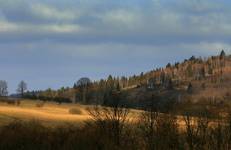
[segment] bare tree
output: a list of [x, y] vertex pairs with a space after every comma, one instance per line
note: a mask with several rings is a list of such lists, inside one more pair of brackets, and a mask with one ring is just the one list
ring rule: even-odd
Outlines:
[[8, 87], [7, 82], [3, 80], [0, 80], [0, 97], [3, 96], [7, 96], [8, 94], [8, 89], [7, 91]]
[[26, 85], [25, 81], [22, 80], [19, 84], [17, 90], [17, 91], [21, 96], [22, 98], [24, 95], [24, 94], [27, 89], [27, 83]]
[[208, 142], [208, 141], [210, 142], [208, 137], [211, 137], [210, 132], [209, 123], [210, 125], [209, 113], [206, 107], [205, 109], [196, 116], [193, 117], [188, 111], [185, 115], [184, 118], [185, 127], [186, 127], [185, 137], [187, 145], [187, 149], [191, 150], [198, 149], [209, 149], [211, 148], [207, 148], [210, 146]]
[[124, 140], [122, 140], [124, 133], [125, 127], [128, 120], [129, 109], [126, 108], [121, 105], [120, 104], [121, 96], [119, 92], [114, 92], [112, 98], [113, 103], [109, 106], [111, 107], [102, 107], [96, 106], [92, 109], [89, 109], [89, 112], [97, 126], [101, 129], [102, 134], [106, 134], [114, 143], [115, 145], [119, 147], [123, 145], [121, 142]]
[[174, 115], [168, 114], [161, 114], [160, 111], [160, 97], [157, 95], [152, 95], [152, 97], [147, 101], [149, 101], [146, 107], [146, 111], [140, 116], [140, 128], [142, 132], [142, 137], [144, 140], [145, 144], [145, 148], [149, 150], [156, 149], [164, 150], [165, 149], [173, 149], [171, 150], [179, 149], [180, 144], [179, 143], [178, 128], [177, 119]]

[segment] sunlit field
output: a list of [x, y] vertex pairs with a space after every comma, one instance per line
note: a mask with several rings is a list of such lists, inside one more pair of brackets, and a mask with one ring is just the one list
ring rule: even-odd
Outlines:
[[[71, 104], [59, 104], [52, 102], [47, 102], [42, 105], [44, 106], [39, 106], [39, 104], [43, 102], [40, 101], [24, 100], [22, 100], [19, 106], [7, 104], [7, 103], [0, 102], [0, 125], [5, 125], [13, 121], [18, 121], [16, 120], [25, 121], [29, 121], [33, 120], [38, 121], [43, 124], [49, 126], [69, 124], [81, 125], [86, 121], [90, 120], [92, 118], [89, 114], [88, 110], [92, 108], [94, 106], [89, 105]], [[135, 110], [130, 110], [129, 119], [130, 120], [137, 120], [137, 118], [141, 113], [141, 111]]]
[[[45, 102], [36, 100], [22, 100], [18, 106], [17, 103], [9, 104], [9, 101], [4, 102], [0, 102], [0, 149], [17, 149], [20, 145], [20, 149], [31, 149], [36, 143], [36, 149], [52, 149], [59, 150], [68, 149], [72, 150], [79, 149], [97, 149], [99, 145], [104, 147], [104, 149], [113, 149], [115, 146], [118, 149], [143, 149], [153, 149], [151, 144], [154, 144], [154, 147], [158, 146], [158, 149], [169, 149], [174, 146], [176, 150], [191, 149], [202, 146], [212, 149], [210, 145], [217, 145], [218, 149], [229, 150], [229, 140], [231, 121], [227, 118], [226, 122], [220, 120], [216, 123], [214, 119], [209, 118], [205, 116], [204, 117], [180, 116], [176, 117], [175, 114], [170, 114], [150, 112], [146, 112], [138, 110], [130, 109], [127, 116], [127, 109], [117, 109], [117, 112], [113, 111], [114, 107], [110, 109], [102, 106], [96, 107], [92, 105], [69, 104], [65, 103], [60, 104], [53, 102]], [[148, 138], [154, 138], [157, 140], [147, 141], [147, 136], [150, 134], [156, 135]], [[219, 142], [222, 139], [227, 146], [221, 147]], [[121, 113], [122, 118], [118, 118], [116, 114]], [[200, 145], [201, 141], [206, 143]], [[225, 137], [224, 141], [221, 137]], [[135, 145], [130, 143], [138, 143]]]
[[[9, 105], [10, 104], [0, 103], [0, 125], [2, 124], [6, 124], [12, 121], [17, 120], [27, 121], [32, 120], [40, 121], [42, 123], [46, 125], [57, 125], [67, 123], [81, 123], [89, 119], [89, 115], [87, 113], [86, 108], [85, 106], [77, 105], [65, 104], [59, 105], [55, 103], [48, 102], [42, 107], [38, 107], [36, 106], [38, 102], [26, 100], [22, 100], [20, 106], [11, 106]], [[68, 111], [73, 108], [77, 108], [80, 112], [80, 114], [72, 114]]]

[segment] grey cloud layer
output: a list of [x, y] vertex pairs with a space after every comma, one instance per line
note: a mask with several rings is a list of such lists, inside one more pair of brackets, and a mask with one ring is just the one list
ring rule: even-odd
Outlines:
[[[64, 85], [71, 85], [76, 78], [84, 76], [95, 78], [105, 77], [109, 74], [118, 75], [130, 75], [164, 65], [168, 62], [172, 62], [185, 59], [192, 55], [205, 56], [216, 54], [222, 49], [224, 49], [231, 54], [231, 45], [230, 41], [231, 33], [231, 2], [228, 0], [0, 0], [0, 68], [5, 71], [0, 75], [2, 79], [8, 80], [13, 93], [17, 82], [23, 79], [27, 79], [29, 85], [32, 85], [34, 89], [43, 89], [50, 86], [57, 88]], [[36, 75], [37, 80], [33, 80]]]
[[4, 37], [10, 33], [9, 40], [19, 37], [24, 37], [25, 39], [43, 39], [44, 37], [55, 38], [63, 40], [75, 39], [77, 42], [79, 39], [88, 40], [94, 37], [99, 37], [99, 40], [109, 39], [111, 42], [120, 40], [124, 41], [132, 39], [142, 41], [142, 39], [155, 40], [159, 37], [162, 38], [169, 37], [182, 39], [189, 38], [195, 38], [212, 40], [218, 37], [224, 39], [231, 35], [231, 10], [228, 8], [231, 6], [230, 2], [223, 0], [192, 0], [188, 1], [182, 0], [147, 0], [143, 1], [137, 0], [127, 0], [123, 1], [103, 0], [94, 1], [86, 0], [57, 0], [59, 1], [49, 0], [40, 1], [32, 0], [0, 0], [0, 32]]

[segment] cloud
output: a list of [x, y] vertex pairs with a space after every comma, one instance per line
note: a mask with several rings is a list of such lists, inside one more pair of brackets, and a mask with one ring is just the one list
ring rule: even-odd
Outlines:
[[[96, 2], [79, 0], [75, 1], [71, 0], [64, 2], [64, 0], [56, 1], [51, 0], [41, 1], [18, 0], [14, 2], [13, 0], [6, 1], [0, 0], [0, 11], [5, 20], [2, 30], [0, 32], [14, 32], [23, 36], [30, 34], [35, 39], [45, 37], [49, 37], [53, 35], [65, 41], [65, 37], [72, 39], [80, 38], [84, 39], [90, 37], [97, 37], [112, 41], [120, 38], [126, 41], [134, 38], [140, 37], [140, 42], [143, 39], [156, 39], [159, 37], [172, 38], [180, 40], [194, 37], [194, 39], [207, 39], [216, 38], [214, 35], [224, 38], [231, 35], [230, 25], [231, 21], [231, 11], [227, 8], [230, 4], [229, 2], [222, 0], [223, 3], [217, 0], [212, 1], [204, 0], [194, 0], [190, 1], [178, 0], [150, 0], [141, 2], [136, 0], [129, 0], [125, 2], [117, 1], [119, 2], [101, 0]], [[79, 33], [74, 35], [70, 33]], [[12, 34], [12, 37], [17, 37]], [[69, 36], [65, 34], [70, 34]]]
[[72, 21], [78, 17], [77, 13], [72, 11], [60, 9], [59, 11], [57, 8], [42, 4], [34, 4], [31, 6], [31, 10], [33, 14], [34, 12], [34, 15], [42, 18], [50, 20], [48, 19], [50, 19], [63, 22], [64, 21]]
[[117, 28], [121, 28], [126, 27], [126, 29], [130, 28], [134, 28], [137, 24], [141, 23], [140, 20], [141, 19], [139, 13], [133, 11], [129, 11], [121, 9], [122, 10], [118, 9], [120, 10], [114, 10], [110, 11], [107, 13], [103, 15], [102, 15], [98, 17], [102, 20], [102, 22], [109, 26]]
[[16, 30], [17, 30], [17, 26], [16, 25], [3, 20], [0, 20], [0, 32], [12, 32]]
[[[218, 54], [222, 48], [228, 53], [231, 53], [231, 46], [230, 42], [231, 30], [231, 9], [230, 11], [231, 2], [227, 0], [149, 0], [142, 1], [138, 0], [50, 0], [0, 0], [0, 67], [3, 72], [1, 72], [1, 78], [10, 81], [10, 92], [14, 92], [17, 82], [23, 79], [27, 80], [31, 89], [44, 89], [48, 87], [57, 88], [64, 85], [72, 86], [75, 80], [83, 76], [88, 76], [94, 79], [105, 77], [109, 74], [118, 75], [130, 75], [166, 65], [167, 61], [172, 63], [188, 58], [192, 55], [201, 56], [206, 56]], [[37, 80], [33, 80], [36, 75]]]

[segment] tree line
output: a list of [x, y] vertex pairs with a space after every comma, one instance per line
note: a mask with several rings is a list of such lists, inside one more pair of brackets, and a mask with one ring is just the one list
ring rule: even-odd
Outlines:
[[213, 83], [217, 83], [224, 82], [224, 79], [222, 75], [227, 64], [231, 59], [231, 57], [226, 55], [225, 51], [223, 49], [218, 56], [213, 56], [206, 59], [202, 59], [201, 57], [197, 58], [193, 56], [186, 60], [181, 63], [177, 62], [173, 64], [168, 63], [165, 68], [158, 68], [154, 70], [144, 73], [143, 72], [139, 75], [135, 75], [128, 77], [123, 76], [121, 77], [114, 77], [110, 74], [107, 79], [102, 79], [98, 81], [92, 81], [86, 77], [80, 79], [75, 83], [73, 87], [63, 87], [57, 90], [48, 89], [44, 91], [32, 91], [26, 95], [29, 97], [36, 99], [54, 100], [57, 101], [60, 97], [60, 101], [67, 102], [76, 102], [88, 104], [92, 104], [96, 103], [104, 105], [108, 105], [110, 102], [112, 91], [116, 90], [118, 91], [122, 91], [126, 98], [126, 94], [129, 93], [129, 88], [144, 88], [148, 91], [158, 91], [162, 90], [170, 91], [176, 89], [182, 85], [186, 83], [188, 84], [188, 93], [192, 93], [192, 81], [200, 81]]
[[[26, 91], [22, 86], [18, 88], [17, 92], [23, 97], [31, 99], [38, 99], [46, 101], [55, 101], [59, 103], [66, 102], [80, 103], [89, 104], [93, 104], [110, 105], [113, 91], [121, 91], [124, 97], [123, 104], [128, 104], [133, 107], [137, 107], [142, 106], [143, 101], [138, 101], [140, 100], [134, 98], [133, 102], [128, 101], [129, 93], [130, 93], [129, 89], [144, 88], [145, 90], [144, 92], [152, 91], [156, 92], [161, 91], [170, 91], [176, 89], [182, 85], [186, 83], [188, 84], [187, 92], [192, 94], [193, 90], [192, 81], [199, 81], [215, 83], [224, 82], [224, 78], [222, 76], [225, 67], [230, 60], [230, 56], [227, 56], [223, 49], [219, 55], [220, 56], [213, 56], [206, 59], [198, 58], [193, 56], [186, 60], [181, 63], [177, 62], [174, 64], [168, 63], [165, 68], [158, 68], [154, 70], [144, 73], [143, 72], [139, 75], [135, 75], [128, 77], [123, 76], [121, 77], [114, 77], [110, 74], [107, 79], [102, 79], [98, 81], [92, 81], [86, 77], [80, 79], [74, 83], [73, 87], [62, 87], [57, 90], [48, 89], [43, 91], [34, 91], [24, 92]], [[0, 85], [3, 90], [0, 95], [7, 95], [5, 91], [7, 91], [7, 84], [5, 80]]]
[[[7, 97], [9, 92], [8, 91], [8, 85], [7, 81], [4, 80], [0, 80], [0, 97]], [[18, 86], [16, 90], [20, 97], [24, 97], [25, 94], [27, 90], [27, 84], [26, 82], [22, 80], [18, 85]]]

